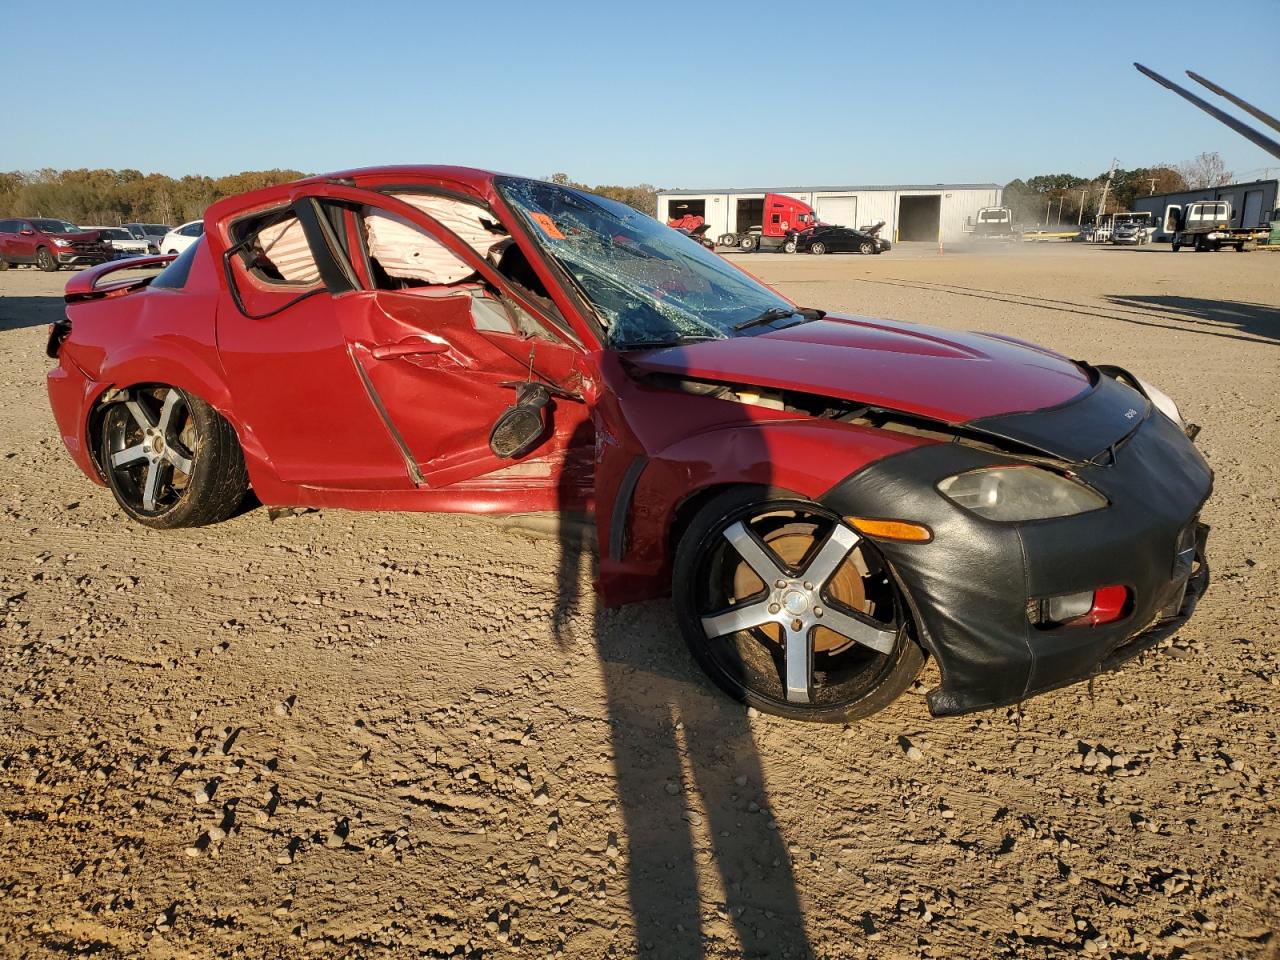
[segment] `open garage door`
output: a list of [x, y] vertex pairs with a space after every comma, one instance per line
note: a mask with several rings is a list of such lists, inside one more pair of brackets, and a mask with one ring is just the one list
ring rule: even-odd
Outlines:
[[903, 241], [937, 241], [939, 236], [941, 195], [904, 195], [899, 197], [898, 222], [898, 240]]
[[818, 197], [815, 201], [815, 211], [820, 221], [831, 224], [852, 227], [857, 227], [857, 197], [852, 195]]
[[746, 234], [752, 227], [761, 228], [763, 221], [764, 199], [760, 198], [741, 198], [737, 199], [736, 222], [736, 229], [739, 234]]
[[706, 199], [696, 199], [670, 198], [668, 205], [668, 219], [676, 220], [686, 216], [695, 216], [705, 218], [706, 214]]

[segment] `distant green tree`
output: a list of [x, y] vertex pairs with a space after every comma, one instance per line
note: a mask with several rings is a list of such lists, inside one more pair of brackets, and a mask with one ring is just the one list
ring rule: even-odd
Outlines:
[[597, 194], [629, 205], [647, 215], [652, 216], [656, 214], [658, 188], [648, 183], [631, 186], [598, 185], [594, 187], [572, 180], [567, 173], [557, 172], [546, 178], [549, 182]]
[[209, 204], [233, 194], [300, 178], [305, 174], [292, 170], [250, 171], [216, 179], [200, 176], [188, 176], [176, 179], [160, 174], [145, 175], [135, 169], [77, 169], [60, 171], [47, 168], [42, 170], [0, 172], [0, 215], [40, 215], [61, 217], [76, 223], [112, 225], [132, 221], [175, 224], [201, 217]]

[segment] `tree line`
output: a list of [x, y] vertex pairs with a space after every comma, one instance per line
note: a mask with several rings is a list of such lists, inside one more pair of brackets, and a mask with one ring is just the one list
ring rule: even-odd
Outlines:
[[[175, 178], [160, 174], [145, 174], [133, 169], [92, 169], [46, 170], [0, 172], [0, 216], [45, 216], [65, 219], [80, 225], [116, 225], [128, 222], [152, 222], [173, 225], [201, 218], [209, 205], [228, 196], [301, 178], [308, 175], [296, 170], [247, 171], [223, 177], [191, 176]], [[565, 173], [552, 174], [551, 181], [587, 190], [627, 203], [650, 216], [656, 212], [657, 188], [647, 184], [632, 186], [603, 185], [592, 187], [572, 181]]]
[[[307, 175], [297, 170], [248, 171], [222, 177], [188, 176], [177, 178], [130, 169], [46, 170], [0, 172], [0, 216], [46, 216], [62, 218], [83, 225], [115, 225], [126, 222], [153, 222], [173, 225], [200, 218], [209, 205], [227, 196], [300, 178]], [[1064, 173], [1041, 175], [1011, 181], [1004, 189], [1004, 203], [1013, 209], [1015, 219], [1025, 224], [1091, 221], [1096, 214], [1108, 173], [1089, 178]], [[1226, 184], [1234, 178], [1217, 153], [1205, 153], [1182, 165], [1167, 164], [1116, 170], [1106, 194], [1104, 213], [1128, 210], [1138, 196]], [[547, 177], [551, 182], [582, 189], [623, 202], [652, 217], [656, 212], [658, 188], [650, 184], [589, 186], [560, 171]]]
[[292, 170], [249, 171], [223, 177], [189, 176], [174, 178], [160, 174], [143, 174], [137, 170], [90, 169], [46, 170], [0, 172], [0, 216], [45, 216], [61, 218], [80, 225], [116, 225], [127, 222], [163, 223], [173, 225], [201, 218], [208, 205], [227, 196], [304, 177], [303, 172]]
[[1094, 220], [1102, 203], [1102, 213], [1129, 211], [1137, 198], [1154, 194], [1219, 186], [1232, 182], [1234, 178], [1218, 153], [1210, 151], [1182, 164], [1163, 163], [1130, 169], [1116, 168], [1108, 183], [1109, 170], [1089, 179], [1071, 174], [1048, 174], [1013, 180], [1004, 187], [1004, 204], [1012, 209], [1015, 221], [1026, 224], [1088, 223]]

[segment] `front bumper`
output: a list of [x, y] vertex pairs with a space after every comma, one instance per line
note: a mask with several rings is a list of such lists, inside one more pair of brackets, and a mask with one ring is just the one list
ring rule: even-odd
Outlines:
[[[1209, 578], [1203, 552], [1207, 530], [1196, 519], [1212, 488], [1212, 473], [1190, 441], [1173, 422], [1149, 408], [1145, 422], [1117, 451], [1109, 465], [1077, 464], [1072, 469], [1111, 501], [1107, 508], [1075, 516], [1021, 523], [995, 523], [959, 508], [936, 491], [937, 482], [955, 473], [1019, 461], [978, 448], [952, 443], [922, 447], [873, 463], [833, 488], [822, 500], [841, 514], [925, 523], [935, 534], [931, 543], [876, 542], [892, 566], [912, 607], [922, 643], [937, 660], [943, 680], [927, 697], [932, 714], [950, 715], [1010, 704], [1111, 668], [1180, 627], [1190, 615]], [[1117, 622], [1092, 627], [1066, 626], [1043, 629], [1031, 623], [1027, 608], [1030, 600], [1085, 591], [1112, 584], [1124, 584], [1133, 596], [1128, 614]], [[1191, 529], [1196, 533], [1195, 563], [1177, 563], [1178, 549]]]
[[108, 261], [113, 257], [105, 252], [60, 251], [56, 253], [56, 261], [61, 265], [97, 265]]

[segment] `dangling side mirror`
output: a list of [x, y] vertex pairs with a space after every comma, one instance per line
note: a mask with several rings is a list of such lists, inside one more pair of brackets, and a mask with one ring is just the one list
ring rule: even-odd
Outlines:
[[493, 454], [502, 459], [512, 459], [523, 455], [535, 447], [545, 434], [547, 427], [546, 407], [551, 397], [550, 391], [542, 384], [527, 382], [518, 384], [516, 402], [499, 416], [490, 433], [489, 444]]

